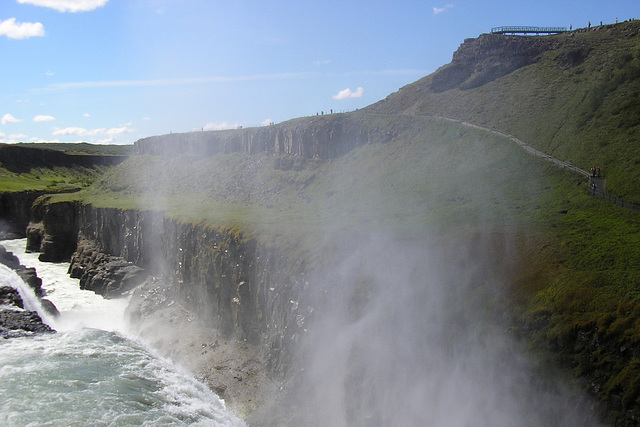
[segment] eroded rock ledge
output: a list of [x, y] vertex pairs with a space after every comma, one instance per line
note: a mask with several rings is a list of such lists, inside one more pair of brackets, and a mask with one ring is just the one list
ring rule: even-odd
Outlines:
[[[12, 338], [31, 335], [39, 333], [44, 333], [55, 332], [51, 327], [44, 323], [38, 313], [34, 311], [26, 310], [22, 298], [17, 290], [10, 286], [4, 285], [0, 287], [0, 338]], [[22, 266], [16, 256], [0, 245], [0, 262], [15, 271], [25, 282], [29, 286], [34, 290], [36, 296], [41, 297], [44, 293], [42, 289], [42, 281], [36, 274], [35, 269]], [[41, 299], [43, 306], [50, 314], [55, 315], [59, 314], [56, 308], [49, 300]]]
[[146, 278], [147, 274], [144, 269], [120, 257], [111, 256], [100, 251], [96, 244], [80, 235], [78, 239], [77, 248], [72, 256], [69, 269], [69, 276], [80, 280], [80, 288], [93, 291], [108, 298], [121, 296], [143, 282]]

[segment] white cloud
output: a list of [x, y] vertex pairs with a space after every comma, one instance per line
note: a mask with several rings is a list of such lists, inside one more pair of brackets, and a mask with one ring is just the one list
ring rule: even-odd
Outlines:
[[12, 39], [22, 39], [39, 36], [44, 36], [45, 32], [42, 23], [38, 22], [34, 23], [16, 23], [16, 18], [10, 18], [0, 22], [0, 36], [4, 35]]
[[272, 122], [273, 121], [269, 118], [265, 119], [265, 120], [261, 122], [261, 126], [267, 126], [271, 124]]
[[90, 118], [90, 114], [88, 113], [84, 113], [83, 116], [84, 117], [88, 118], [89, 116]]
[[149, 121], [153, 120], [149, 117], [146, 116], [141, 119], [144, 121]]
[[45, 74], [50, 77], [54, 75], [54, 72], [49, 71], [48, 70]]
[[61, 128], [54, 127], [53, 130], [52, 135], [56, 136], [59, 135], [65, 136], [66, 135], [89, 136], [91, 136], [104, 133], [105, 129], [104, 128], [98, 129], [88, 130], [84, 128], [78, 127], [70, 127], [59, 129]]
[[213, 123], [211, 122], [206, 124], [203, 128], [203, 130], [209, 131], [210, 130], [220, 130], [233, 129], [237, 129], [241, 127], [241, 125], [237, 123], [233, 124], [230, 124], [226, 122], [217, 123]]
[[315, 66], [316, 65], [325, 65], [330, 63], [331, 61], [327, 59], [328, 60], [316, 60], [313, 62]]
[[113, 143], [115, 140], [114, 136], [112, 135], [111, 135], [107, 138], [96, 141], [98, 142], [95, 143], [105, 145]]
[[268, 80], [282, 80], [315, 77], [323, 75], [319, 73], [303, 72], [301, 73], [287, 73], [241, 76], [235, 77], [217, 76], [198, 78], [160, 79], [150, 80], [126, 80], [104, 81], [94, 81], [74, 82], [60, 83], [47, 85], [45, 88], [33, 89], [30, 91], [38, 93], [56, 92], [70, 90], [92, 88], [133, 87], [179, 86], [184, 85], [213, 84], [223, 84], [235, 82], [244, 82]]
[[433, 7], [433, 13], [437, 15], [445, 12], [449, 9], [454, 7], [454, 5], [450, 4], [448, 4], [443, 7], [439, 8], [437, 7]]
[[70, 135], [83, 136], [110, 135], [110, 136], [133, 132], [134, 131], [126, 126], [108, 129], [104, 128], [88, 129], [80, 127], [74, 127], [60, 128], [54, 127], [53, 130], [52, 135], [57, 136], [66, 136]]
[[341, 91], [336, 95], [333, 96], [333, 99], [339, 100], [355, 98], [359, 98], [363, 96], [364, 92], [363, 88], [362, 87], [358, 87], [355, 91], [353, 91], [349, 88], [345, 89]]
[[126, 126], [121, 126], [123, 127], [112, 128], [106, 131], [107, 136], [108, 135], [117, 135], [134, 132], [133, 131], [133, 130]]
[[18, 3], [23, 4], [31, 4], [31, 5], [49, 8], [62, 12], [83, 12], [90, 11], [103, 6], [109, 1], [107, 0], [18, 0]]
[[33, 119], [34, 122], [48, 122], [56, 120], [54, 119], [56, 118], [50, 115], [36, 115]]
[[16, 118], [10, 114], [8, 113], [6, 113], [2, 118], [0, 121], [1, 124], [4, 125], [13, 123], [17, 123], [21, 121], [21, 120]]
[[27, 139], [28, 137], [28, 135], [24, 134], [10, 134], [8, 137], [9, 140], [15, 142], [23, 141]]

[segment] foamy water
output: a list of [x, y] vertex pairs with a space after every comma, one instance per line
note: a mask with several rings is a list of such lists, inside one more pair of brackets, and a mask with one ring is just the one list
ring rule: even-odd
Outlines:
[[26, 238], [0, 242], [7, 250], [13, 252], [24, 266], [36, 268], [37, 274], [43, 281], [43, 287], [46, 292], [45, 298], [53, 302], [61, 314], [59, 318], [51, 320], [51, 326], [58, 331], [74, 330], [83, 327], [95, 328], [110, 331], [126, 332], [126, 325], [124, 318], [124, 311], [128, 303], [128, 298], [112, 299], [106, 299], [91, 291], [81, 290], [77, 279], [70, 278], [67, 273], [70, 263], [43, 263], [38, 260], [39, 253], [25, 253]]
[[[42, 279], [47, 298], [53, 302], [61, 313], [60, 317], [55, 319], [45, 315], [42, 319], [59, 332], [55, 334], [0, 340], [0, 425], [7, 426], [41, 425], [146, 426], [198, 425], [203, 426], [240, 426], [245, 424], [224, 408], [224, 403], [212, 392], [179, 367], [159, 357], [133, 337], [127, 335], [124, 314], [127, 298], [107, 300], [90, 291], [79, 290], [78, 280], [67, 277], [68, 263], [40, 263], [37, 259], [38, 254], [24, 254], [25, 239], [0, 242], [5, 248], [17, 255], [24, 266], [36, 268], [38, 276]], [[18, 288], [29, 309], [38, 308], [32, 292], [12, 270], [0, 267], [0, 284]]]

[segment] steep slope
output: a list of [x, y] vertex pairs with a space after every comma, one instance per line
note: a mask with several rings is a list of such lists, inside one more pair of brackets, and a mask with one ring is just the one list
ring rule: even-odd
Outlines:
[[543, 37], [511, 36], [486, 34], [465, 41], [454, 55], [451, 63], [442, 67], [433, 74], [403, 88], [365, 110], [372, 112], [391, 114], [405, 113], [439, 115], [463, 120], [512, 134], [542, 151], [586, 170], [597, 164], [606, 174], [608, 191], [620, 197], [640, 201], [640, 154], [637, 143], [640, 135], [640, 20]]

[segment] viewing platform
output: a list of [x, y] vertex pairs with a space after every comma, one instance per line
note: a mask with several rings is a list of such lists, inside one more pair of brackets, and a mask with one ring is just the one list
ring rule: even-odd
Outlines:
[[491, 30], [491, 34], [537, 34], [535, 35], [544, 34], [556, 34], [566, 32], [569, 30], [565, 27], [545, 27], [523, 26], [502, 26], [500, 27], [493, 27]]

